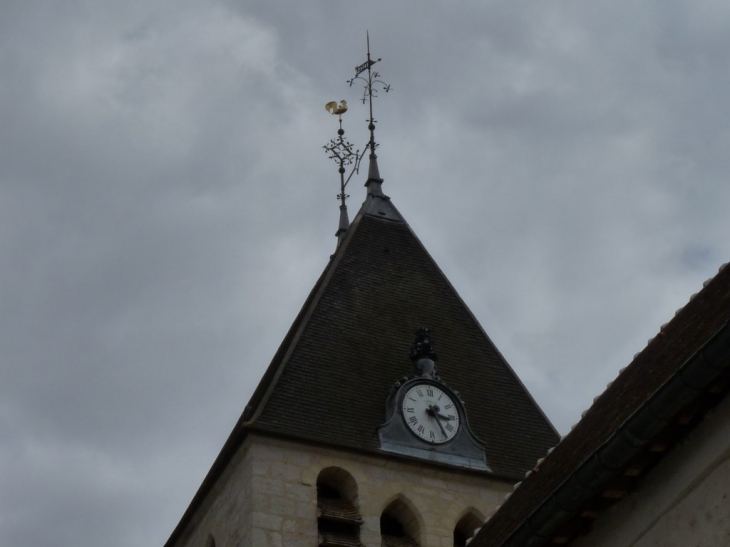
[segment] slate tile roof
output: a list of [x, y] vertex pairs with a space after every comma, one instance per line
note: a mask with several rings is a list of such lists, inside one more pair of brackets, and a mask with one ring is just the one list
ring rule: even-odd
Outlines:
[[[535, 472], [525, 479], [481, 530], [470, 545], [474, 547], [500, 547], [506, 545], [522, 545], [522, 541], [509, 538], [519, 529], [525, 530], [538, 508], [549, 508], [553, 494], [570, 480], [585, 463], [594, 461], [595, 455], [627, 423], [635, 417], [659, 391], [678, 375], [686, 363], [699, 359], [705, 361], [701, 353], [706, 344], [713, 343], [713, 360], [725, 363], [724, 376], [730, 369], [730, 348], [727, 332], [730, 315], [730, 267], [723, 267], [717, 275], [675, 315], [634, 359], [630, 364], [607, 388], [573, 429], [538, 466]], [[727, 382], [720, 381], [724, 386], [721, 396], [727, 395]], [[557, 523], [560, 510], [556, 505], [554, 515]], [[698, 395], [699, 399], [708, 399], [706, 393]], [[536, 541], [529, 545], [541, 545]]]
[[460, 393], [466, 405], [470, 428], [486, 446], [486, 456], [493, 475], [510, 479], [520, 478], [546, 450], [560, 440], [557, 433], [388, 197], [369, 196], [304, 304], [240, 418], [166, 545], [174, 546], [250, 431], [362, 452], [384, 454], [379, 449], [377, 429], [385, 420], [385, 400], [393, 383], [410, 372], [409, 350], [419, 326], [428, 326], [439, 357], [438, 368], [443, 382]]
[[[439, 357], [438, 366], [442, 379], [463, 396], [472, 430], [486, 446], [487, 461], [496, 476], [520, 478], [549, 447], [557, 443], [559, 437], [462, 300], [397, 211], [386, 199], [369, 197], [350, 228], [349, 233], [317, 283], [249, 403], [252, 411], [248, 429], [305, 441], [323, 443], [357, 451], [379, 453], [377, 429], [385, 420], [385, 401], [393, 383], [412, 370], [407, 354], [419, 326], [428, 326]], [[379, 213], [371, 200], [381, 200], [388, 211]]]

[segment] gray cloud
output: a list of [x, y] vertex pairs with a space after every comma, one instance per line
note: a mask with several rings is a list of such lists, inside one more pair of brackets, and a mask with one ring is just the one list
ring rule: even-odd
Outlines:
[[[365, 29], [369, 29], [378, 67], [393, 89], [377, 100], [379, 159], [386, 190], [551, 419], [564, 433], [616, 373], [729, 256], [728, 184], [727, 28], [730, 8], [710, 1], [606, 4], [393, 3], [292, 5], [276, 2], [17, 2], [9, 0], [0, 19], [0, 117], [0, 345], [3, 349], [0, 390], [0, 543], [7, 545], [161, 545], [175, 526], [335, 246], [337, 173], [320, 148], [337, 128], [322, 105], [345, 98], [352, 105], [344, 123], [348, 137], [360, 147], [366, 139], [360, 89], [345, 84], [364, 57]], [[348, 187], [352, 214], [364, 197], [362, 173]]]

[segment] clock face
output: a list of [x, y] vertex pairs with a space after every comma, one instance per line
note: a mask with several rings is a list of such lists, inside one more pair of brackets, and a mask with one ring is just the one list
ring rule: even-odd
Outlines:
[[403, 416], [406, 424], [418, 437], [432, 444], [440, 444], [451, 440], [457, 433], [459, 426], [459, 414], [454, 402], [448, 394], [432, 384], [425, 383], [415, 385], [407, 390], [403, 398], [402, 408]]

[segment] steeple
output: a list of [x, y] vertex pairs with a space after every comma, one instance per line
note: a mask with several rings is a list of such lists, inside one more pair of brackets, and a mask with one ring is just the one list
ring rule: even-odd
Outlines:
[[[346, 101], [327, 103], [326, 110], [339, 116], [338, 136], [323, 148], [337, 163], [340, 176], [338, 246], [299, 312], [207, 476], [167, 545], [173, 547], [192, 545], [183, 542], [217, 522], [226, 522], [225, 537], [241, 545], [274, 545], [267, 535], [276, 534], [276, 544], [293, 544], [306, 536], [307, 545], [374, 545], [397, 529], [382, 524], [400, 519], [404, 534], [417, 537], [416, 521], [404, 501], [388, 490], [396, 484], [389, 475], [396, 466], [404, 478], [400, 489], [423, 488], [420, 475], [443, 476], [445, 485], [458, 484], [461, 490], [476, 489], [479, 483], [490, 489], [523, 476], [548, 449], [558, 443], [558, 435], [389, 197], [382, 193], [374, 133], [373, 100], [377, 90], [389, 91], [372, 67], [368, 41], [368, 60], [356, 68], [355, 80], [366, 82], [363, 103], [370, 103], [369, 140], [362, 153], [344, 139], [341, 116], [347, 108]], [[355, 512], [344, 528], [329, 528], [332, 503], [318, 498], [357, 495], [355, 476], [381, 499], [359, 508], [362, 518]], [[350, 223], [347, 213], [345, 188], [367, 150], [369, 157], [366, 200]], [[265, 508], [280, 511], [289, 506], [286, 514], [304, 515], [305, 524], [285, 525], [280, 512], [268, 519]], [[332, 542], [328, 533], [345, 531], [354, 538], [350, 543]], [[474, 497], [465, 508], [489, 505], [474, 491]], [[439, 529], [439, 545], [451, 536], [451, 529]], [[281, 501], [277, 496], [290, 490], [297, 496]], [[420, 331], [409, 360], [414, 331], [425, 325]], [[227, 520], [232, 515], [245, 515], [242, 523]], [[439, 368], [436, 372], [434, 344], [438, 346]], [[414, 392], [419, 404], [405, 403]], [[434, 502], [454, 505], [434, 494]], [[240, 538], [249, 528], [252, 533], [240, 544]], [[319, 512], [315, 518], [311, 512], [315, 501]], [[277, 464], [268, 461], [283, 454]], [[363, 542], [356, 538], [362, 527]]]
[[414, 366], [408, 356], [415, 330], [427, 324], [431, 338], [439, 349], [439, 377], [460, 394], [468, 411], [468, 422], [474, 434], [485, 446], [486, 459], [493, 474], [519, 479], [559, 438], [526, 390], [390, 199], [368, 198], [352, 221], [346, 235], [320, 277], [252, 397], [242, 427], [247, 430], [333, 446], [362, 453], [383, 454], [377, 430], [385, 421], [385, 402], [396, 379], [409, 374]]

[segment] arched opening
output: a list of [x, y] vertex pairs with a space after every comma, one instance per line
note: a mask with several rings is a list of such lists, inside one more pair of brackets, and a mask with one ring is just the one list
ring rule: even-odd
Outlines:
[[209, 534], [205, 544], [205, 547], [216, 547], [216, 544], [214, 538], [212, 534]]
[[416, 516], [409, 506], [401, 499], [396, 499], [385, 508], [381, 515], [380, 522], [380, 528], [382, 543], [382, 547], [418, 547], [419, 528]]
[[469, 511], [458, 521], [454, 529], [453, 536], [453, 543], [454, 547], [465, 547], [469, 539], [473, 538], [478, 528], [482, 526], [483, 522], [475, 513], [476, 512]]
[[330, 467], [321, 471], [317, 480], [317, 498], [319, 543], [320, 547], [362, 546], [359, 539], [362, 519], [357, 508], [357, 485], [353, 477], [343, 469], [335, 467]]

